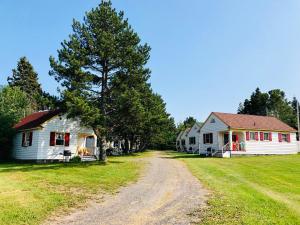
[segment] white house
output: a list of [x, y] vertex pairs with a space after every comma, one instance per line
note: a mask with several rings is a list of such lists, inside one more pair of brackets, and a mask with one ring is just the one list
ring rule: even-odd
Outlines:
[[182, 147], [181, 146], [181, 137], [184, 131], [180, 131], [180, 132], [177, 137], [176, 140], [176, 149], [177, 151], [181, 151]]
[[188, 128], [184, 130], [180, 138], [180, 151], [187, 151], [188, 139], [188, 134], [190, 130], [190, 128]]
[[274, 117], [264, 116], [259, 116], [238, 114], [220, 113], [213, 112], [207, 119], [201, 129], [200, 134], [200, 154], [207, 154], [211, 155], [218, 154], [223, 157], [229, 157], [232, 155], [249, 155], [272, 154], [297, 154], [298, 150], [296, 135], [296, 130]]
[[187, 136], [188, 143], [187, 144], [187, 151], [191, 153], [199, 152], [200, 145], [199, 141], [200, 131], [202, 124], [203, 123], [196, 122], [191, 128], [188, 133]]
[[78, 155], [82, 157], [86, 156], [93, 157], [98, 155], [98, 151], [96, 142], [97, 138], [94, 132], [91, 128], [83, 127], [78, 119], [70, 119], [68, 118], [58, 110], [52, 111], [43, 111], [34, 113], [22, 119], [19, 123], [15, 125], [16, 133], [14, 140], [12, 153], [14, 158], [20, 160], [28, 160], [45, 161], [62, 160], [66, 157], [72, 157]]

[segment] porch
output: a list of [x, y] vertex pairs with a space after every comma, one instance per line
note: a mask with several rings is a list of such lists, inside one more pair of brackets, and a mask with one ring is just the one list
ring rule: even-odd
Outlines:
[[221, 157], [231, 157], [231, 155], [236, 154], [236, 155], [241, 154], [245, 154], [246, 152], [246, 136], [245, 132], [241, 131], [236, 131], [231, 130], [227, 131], [219, 132], [218, 136], [219, 150], [215, 152], [214, 156]]
[[78, 138], [77, 149], [76, 155], [80, 156], [83, 162], [84, 161], [93, 161], [97, 159], [98, 154], [97, 141], [96, 142], [97, 138], [96, 135], [87, 134], [81, 133], [82, 134], [78, 134]]

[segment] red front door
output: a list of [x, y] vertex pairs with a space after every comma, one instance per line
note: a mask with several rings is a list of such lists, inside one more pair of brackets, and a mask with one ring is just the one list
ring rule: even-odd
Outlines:
[[239, 138], [237, 134], [233, 134], [232, 137], [232, 150], [234, 151], [238, 150], [239, 146]]

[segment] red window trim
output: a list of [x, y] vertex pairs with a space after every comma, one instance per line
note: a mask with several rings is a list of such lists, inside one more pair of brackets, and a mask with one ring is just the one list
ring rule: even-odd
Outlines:
[[65, 133], [61, 132], [50, 132], [50, 146], [56, 146], [56, 135], [57, 133], [61, 133], [64, 134], [64, 145], [58, 145], [61, 146], [69, 146], [70, 144], [70, 133], [66, 132]]

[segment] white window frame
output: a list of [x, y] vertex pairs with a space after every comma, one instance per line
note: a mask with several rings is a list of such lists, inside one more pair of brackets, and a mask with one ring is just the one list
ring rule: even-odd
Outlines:
[[23, 132], [24, 134], [24, 143], [21, 143], [24, 145], [21, 147], [29, 147], [30, 145], [30, 135], [31, 131], [27, 131]]
[[[55, 132], [55, 146], [64, 146], [65, 144], [65, 133], [61, 132]], [[57, 144], [57, 140], [59, 140], [58, 137], [58, 135], [62, 135], [62, 144]]]
[[[263, 141], [270, 141], [270, 133], [266, 132], [264, 132], [263, 135]], [[266, 140], [265, 135], [267, 135], [267, 139]]]
[[213, 133], [204, 133], [203, 136], [203, 143], [206, 144], [213, 144]]
[[281, 136], [282, 142], [288, 142], [288, 134], [286, 133], [282, 133]]
[[[252, 141], [257, 141], [256, 138], [256, 132], [251, 132], [250, 130], [249, 135], [249, 140]], [[252, 136], [253, 134], [253, 138]]]
[[[195, 145], [196, 143], [196, 137], [192, 136], [194, 137], [189, 137], [189, 144], [191, 145]], [[191, 142], [191, 140], [192, 140], [192, 141]]]

